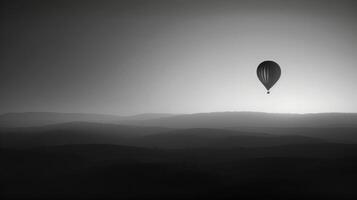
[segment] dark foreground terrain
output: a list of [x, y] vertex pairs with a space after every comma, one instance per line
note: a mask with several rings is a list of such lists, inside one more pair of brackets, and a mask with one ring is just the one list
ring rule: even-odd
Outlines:
[[172, 116], [162, 115], [143, 115], [117, 120], [116, 116], [105, 116], [73, 114], [39, 113], [12, 114], [0, 116], [0, 129], [1, 163], [0, 167], [1, 195], [2, 199], [159, 199], [339, 199], [357, 199], [357, 114], [323, 114], [305, 115], [250, 113], [241, 113], [214, 113]]
[[184, 149], [166, 150], [110, 145], [71, 145], [39, 147], [28, 149], [1, 149], [1, 180], [2, 196], [6, 198], [28, 198], [35, 199], [44, 198], [48, 199], [61, 198], [106, 198], [129, 199], [152, 199], [156, 198], [173, 199], [240, 198], [246, 199], [253, 198], [265, 199], [269, 198], [298, 199], [357, 199], [357, 145], [330, 144], [293, 145], [270, 147], [219, 149]]

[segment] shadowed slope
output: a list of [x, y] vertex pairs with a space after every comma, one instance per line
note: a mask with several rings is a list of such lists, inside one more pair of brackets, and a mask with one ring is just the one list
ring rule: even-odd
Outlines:
[[289, 144], [314, 143], [320, 143], [325, 141], [319, 139], [311, 138], [304, 136], [296, 136], [292, 135], [286, 136], [281, 136], [257, 133], [217, 129], [212, 129], [202, 128], [175, 130], [167, 128], [155, 127], [139, 127], [97, 123], [79, 122], [73, 122], [69, 123], [30, 128], [24, 128], [4, 129], [0, 133], [2, 147], [19, 147], [21, 148], [34, 146], [74, 144], [110, 144], [136, 146], [166, 148], [191, 148], [210, 147], [221, 148], [244, 147], [267, 146], [272, 146]]

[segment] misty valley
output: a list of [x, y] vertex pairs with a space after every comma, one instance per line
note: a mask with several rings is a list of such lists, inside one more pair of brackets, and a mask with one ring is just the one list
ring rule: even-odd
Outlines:
[[127, 117], [104, 115], [49, 113], [8, 113], [0, 116], [1, 154], [1, 174], [2, 196], [7, 199], [51, 199], [86, 198], [131, 199], [235, 199], [239, 198], [278, 199], [355, 199], [357, 195], [357, 114], [351, 114], [276, 114], [245, 112], [223, 112], [221, 113], [204, 113], [184, 115], [148, 114]]

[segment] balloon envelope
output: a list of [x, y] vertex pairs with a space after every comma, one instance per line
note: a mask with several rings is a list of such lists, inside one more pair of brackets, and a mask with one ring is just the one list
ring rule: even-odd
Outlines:
[[269, 91], [274, 84], [279, 80], [281, 74], [281, 70], [280, 67], [276, 62], [272, 61], [265, 61], [261, 63], [260, 63], [257, 69], [257, 75], [259, 79], [268, 91], [267, 93], [269, 94], [270, 93]]

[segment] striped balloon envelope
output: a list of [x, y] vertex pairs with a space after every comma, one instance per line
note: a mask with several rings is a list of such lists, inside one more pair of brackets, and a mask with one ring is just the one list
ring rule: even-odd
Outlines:
[[261, 63], [260, 63], [257, 69], [257, 75], [262, 84], [264, 85], [267, 90], [267, 94], [270, 94], [270, 90], [273, 86], [279, 79], [281, 75], [281, 69], [279, 65], [276, 62], [272, 61], [265, 61]]

